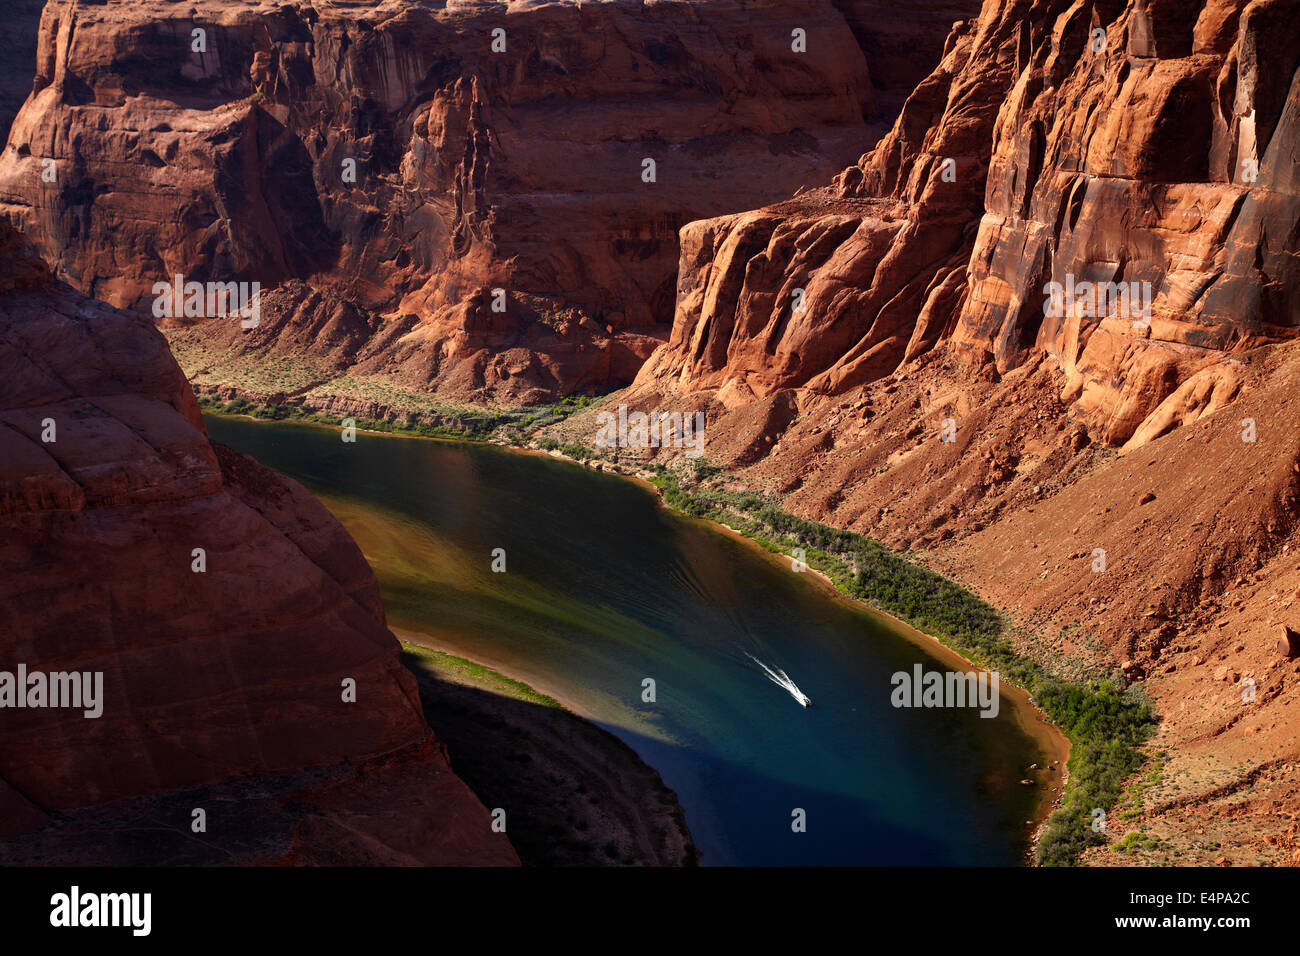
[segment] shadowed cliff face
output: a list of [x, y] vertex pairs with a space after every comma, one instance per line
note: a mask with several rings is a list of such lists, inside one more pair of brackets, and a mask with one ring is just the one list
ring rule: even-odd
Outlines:
[[[51, 2], [43, 17], [34, 93], [17, 120], [0, 165], [0, 210], [22, 223], [60, 276], [88, 294], [123, 307], [149, 311], [155, 283], [180, 273], [190, 280], [259, 281], [272, 304], [291, 278], [383, 320], [348, 358], [355, 374], [465, 398], [524, 400], [627, 383], [669, 329], [673, 311], [678, 229], [691, 219], [752, 206], [828, 178], [870, 142], [877, 104], [869, 67], [849, 26], [830, 0], [719, 0], [692, 2], [407, 3], [283, 5], [134, 1], [99, 4]], [[897, 17], [896, 39], [916, 33], [908, 64], [927, 57], [948, 27], [940, 8]], [[310, 355], [318, 344], [306, 318], [290, 352]]]
[[[7, 836], [41, 826], [47, 815], [246, 777], [278, 777], [282, 801], [313, 798], [329, 809], [293, 822], [302, 829], [281, 834], [281, 852], [322, 861], [335, 851], [356, 862], [509, 863], [515, 855], [503, 838], [491, 835], [487, 811], [454, 775], [422, 716], [414, 680], [399, 662], [399, 646], [386, 628], [374, 575], [341, 525], [299, 485], [208, 441], [191, 389], [149, 320], [94, 301], [55, 281], [9, 225], [0, 225], [0, 582], [0, 669], [102, 673], [101, 716], [86, 719], [81, 708], [5, 709], [0, 728], [0, 833]], [[254, 782], [224, 787], [220, 801], [267, 800]], [[217, 819], [212, 819], [212, 843], [237, 856]], [[190, 824], [188, 807], [180, 818], [154, 820], [182, 831]], [[356, 682], [355, 703], [344, 702], [344, 680]], [[130, 854], [115, 861], [158, 862]]]
[[[945, 339], [976, 367], [990, 356], [999, 373], [1050, 354], [1066, 376], [1062, 397], [1094, 437], [1112, 446], [1141, 443], [1231, 397], [1239, 380], [1226, 353], [1292, 337], [1300, 320], [1300, 279], [1294, 255], [1300, 218], [1296, 157], [1300, 147], [1300, 55], [1279, 40], [1300, 28], [1300, 7], [1286, 2], [1065, 3], [1042, 0], [988, 0], [979, 19], [955, 28], [940, 67], [914, 90], [893, 130], [834, 186], [764, 210], [690, 224], [683, 230], [678, 312], [670, 342], [644, 366], [634, 392], [664, 386], [713, 392], [730, 407], [792, 387], [831, 396], [884, 377]], [[1050, 285], [1095, 290], [1062, 302], [1055, 315], [1045, 315]], [[1150, 295], [1123, 308], [1120, 287]]]
[[[892, 372], [907, 355], [917, 355], [936, 340], [962, 299], [963, 281], [981, 201], [992, 128], [1000, 96], [1011, 80], [1013, 65], [1004, 47], [1015, 26], [998, 22], [988, 31], [966, 22], [953, 29], [939, 67], [909, 97], [892, 131], [858, 165], [841, 172], [835, 185], [762, 210], [693, 223], [683, 229], [677, 316], [670, 342], [644, 365], [632, 392], [666, 383], [687, 391], [716, 390], [720, 401], [732, 408], [792, 387], [836, 393]], [[945, 157], [954, 160], [955, 180], [944, 181], [939, 168]]]
[[975, 17], [980, 13], [981, 0], [910, 0], [905, 4], [893, 3], [888, 0], [833, 0], [835, 6], [844, 15], [871, 67], [873, 83], [878, 99], [905, 98], [933, 70], [943, 51], [945, 39], [955, 22]]
[[0, 144], [4, 143], [13, 119], [32, 90], [32, 80], [40, 19], [45, 0], [8, 0], [5, 7], [5, 16], [0, 23]]

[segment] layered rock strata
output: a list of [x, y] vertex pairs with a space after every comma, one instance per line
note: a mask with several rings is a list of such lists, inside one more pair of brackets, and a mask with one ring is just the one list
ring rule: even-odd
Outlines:
[[[878, 107], [869, 67], [848, 24], [830, 0], [734, 0], [641, 2], [326, 2], [299, 6], [163, 0], [99, 3], [53, 0], [44, 10], [33, 91], [0, 158], [0, 211], [21, 223], [59, 275], [92, 297], [148, 313], [156, 303], [155, 282], [257, 281], [272, 300], [294, 280], [365, 315], [369, 334], [348, 349], [353, 375], [464, 399], [524, 402], [626, 384], [669, 329], [673, 311], [678, 229], [689, 220], [764, 202], [830, 176], [860, 151]], [[289, 335], [299, 356], [310, 359], [339, 343], [318, 333], [319, 317], [305, 313]], [[225, 353], [214, 341], [188, 374], [221, 365]], [[265, 345], [245, 341], [238, 354], [260, 359]], [[294, 379], [290, 392], [320, 383], [309, 376]]]

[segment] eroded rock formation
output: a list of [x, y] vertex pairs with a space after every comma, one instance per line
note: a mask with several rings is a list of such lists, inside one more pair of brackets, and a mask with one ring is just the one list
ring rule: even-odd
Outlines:
[[[893, 23], [866, 1], [790, 3], [631, 4], [379, 5], [361, 10], [320, 3], [310, 12], [253, 5], [213, 17], [210, 54], [190, 55], [190, 6], [153, 0], [131, 6], [50, 5], [36, 86], [0, 161], [0, 204], [30, 230], [61, 274], [96, 296], [147, 310], [149, 282], [174, 274], [266, 281], [265, 328], [244, 334], [227, 321], [172, 332], [192, 371], [216, 354], [248, 366], [311, 354], [290, 391], [348, 373], [463, 397], [524, 399], [624, 381], [664, 335], [677, 226], [682, 227], [674, 325], [620, 400], [638, 407], [708, 411], [707, 456], [748, 487], [781, 493], [787, 508], [919, 553], [1012, 613], [1026, 649], [1054, 667], [1110, 666], [1146, 683], [1166, 718], [1159, 743], [1173, 748], [1167, 778], [1151, 795], [1150, 818], [1201, 860], [1197, 828], [1233, 844], [1237, 858], [1293, 859], [1297, 740], [1297, 666], [1274, 649], [1295, 598], [1300, 451], [1294, 432], [1300, 245], [1300, 6], [1289, 0], [992, 0], [946, 35], [939, 65], [919, 80], [889, 133], [825, 187], [817, 158], [871, 146], [862, 119], [899, 87], [873, 74], [872, 42], [887, 50], [896, 76], [926, 60], [889, 38]], [[791, 61], [788, 36], [799, 25], [826, 56]], [[41, 158], [61, 158], [58, 188], [37, 187]], [[1237, 679], [1258, 678], [1261, 706], [1242, 710]], [[497, 20], [507, 28], [509, 59], [487, 58]], [[590, 445], [593, 416], [576, 416], [560, 428]], [[946, 17], [953, 7], [938, 0], [916, 6], [920, 19]], [[345, 189], [335, 170], [356, 158], [359, 180]], [[659, 192], [639, 178], [647, 156], [657, 166]], [[494, 287], [507, 290], [507, 312], [491, 310]], [[1054, 313], [1051, 289], [1070, 290]]]
[[[348, 357], [357, 375], [461, 397], [527, 400], [626, 383], [668, 331], [673, 311], [678, 229], [691, 219], [769, 201], [832, 175], [870, 140], [876, 100], [868, 65], [846, 21], [830, 0], [735, 0], [595, 3], [543, 2], [240, 4], [154, 0], [94, 4], [54, 0], [45, 9], [33, 92], [0, 159], [0, 211], [20, 221], [61, 276], [94, 298], [148, 312], [154, 283], [180, 274], [193, 281], [259, 281], [266, 291], [295, 279], [380, 319], [374, 336]], [[940, 5], [919, 18], [899, 17], [918, 34], [905, 59], [917, 64], [947, 28]], [[800, 29], [807, 52], [793, 50]]]
[[[247, 803], [268, 802], [262, 779], [278, 781], [279, 858], [322, 862], [512, 863], [516, 857], [504, 837], [491, 833], [488, 812], [457, 778], [423, 718], [414, 678], [400, 665], [398, 644], [386, 627], [374, 575], [341, 525], [299, 485], [209, 441], [192, 392], [161, 335], [146, 318], [88, 299], [55, 280], [9, 225], [0, 223], [0, 572], [0, 671], [101, 673], [101, 717], [87, 718], [81, 708], [0, 709], [0, 835], [11, 837], [78, 809], [208, 785], [223, 786], [204, 839], [222, 861], [244, 859], [238, 831], [225, 823]], [[183, 844], [191, 823], [189, 805], [150, 820]], [[123, 845], [123, 855], [103, 862], [160, 862]], [[295, 816], [282, 808], [295, 800], [315, 809]], [[343, 699], [346, 679], [356, 683], [355, 703]]]
[[[1283, 40], [1300, 29], [1300, 7], [1284, 0], [1226, 3], [1084, 3], [989, 0], [980, 18], [953, 30], [941, 66], [914, 91], [890, 134], [827, 188], [763, 210], [689, 224], [683, 232], [679, 307], [671, 341], [644, 368], [637, 386], [713, 392], [730, 406], [792, 387], [832, 396], [891, 373], [944, 338], [977, 366], [989, 355], [1000, 373], [1050, 354], [1066, 376], [1063, 397], [1095, 438], [1111, 446], [1144, 441], [1230, 398], [1236, 385], [1228, 354], [1292, 337], [1300, 323], [1300, 278], [1294, 256], [1300, 219], [1297, 154], [1300, 149], [1300, 55]], [[1047, 316], [1048, 285], [1087, 289]], [[1150, 296], [1123, 309], [1116, 290], [1131, 285]]]

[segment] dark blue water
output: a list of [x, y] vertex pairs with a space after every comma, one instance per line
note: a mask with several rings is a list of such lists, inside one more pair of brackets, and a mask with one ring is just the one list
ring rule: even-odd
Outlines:
[[[1028, 764], [1046, 762], [1038, 743], [1025, 734], [1004, 696], [998, 718], [981, 718], [974, 709], [894, 709], [890, 676], [920, 661], [928, 671], [947, 669], [888, 621], [838, 596], [834, 590], [736, 538], [664, 510], [653, 493], [636, 484], [566, 463], [485, 446], [366, 435], [347, 445], [333, 429], [209, 417], [211, 436], [308, 485], [344, 521], [377, 571], [391, 625], [424, 632], [463, 655], [496, 665], [566, 699], [635, 748], [677, 793], [706, 864], [884, 864], [917, 865], [1016, 864], [1023, 858], [1037, 797], [1018, 782]], [[808, 710], [768, 678], [750, 656], [785, 672], [815, 703]], [[490, 570], [496, 548], [505, 549], [506, 573]], [[806, 833], [791, 829], [796, 809], [806, 814]], [[646, 678], [655, 681], [655, 702], [641, 699]]]

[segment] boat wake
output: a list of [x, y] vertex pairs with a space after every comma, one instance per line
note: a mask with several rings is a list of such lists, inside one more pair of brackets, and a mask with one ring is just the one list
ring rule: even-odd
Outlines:
[[[671, 570], [679, 585], [717, 616], [690, 631], [691, 639], [697, 646], [743, 666], [749, 670], [756, 670], [752, 665], [746, 664], [740, 655], [757, 665], [757, 670], [788, 693], [803, 707], [810, 707], [812, 701], [775, 661], [776, 655], [772, 647], [748, 626], [735, 582], [717, 573], [717, 563], [697, 565], [688, 559], [678, 561]], [[772, 665], [765, 664], [759, 655], [773, 661]]]
[[769, 667], [757, 658], [746, 652], [747, 656], [758, 665], [773, 682], [785, 690], [804, 707], [810, 707], [812, 700], [798, 688], [798, 687], [780, 667], [773, 668]]

